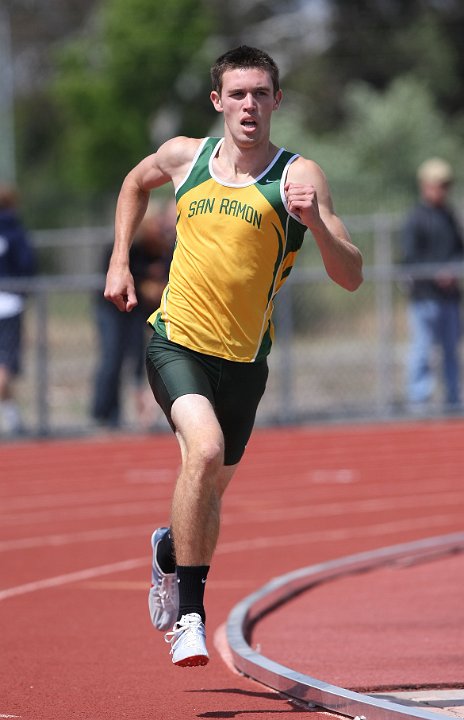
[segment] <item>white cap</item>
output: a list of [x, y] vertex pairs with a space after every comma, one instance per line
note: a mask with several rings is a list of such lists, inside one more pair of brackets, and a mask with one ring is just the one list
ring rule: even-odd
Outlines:
[[451, 165], [446, 161], [438, 157], [434, 157], [427, 160], [420, 165], [417, 171], [417, 177], [419, 182], [439, 185], [452, 182], [453, 180], [453, 171]]

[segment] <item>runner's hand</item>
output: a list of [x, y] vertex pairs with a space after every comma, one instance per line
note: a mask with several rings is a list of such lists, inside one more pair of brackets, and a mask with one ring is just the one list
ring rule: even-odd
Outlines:
[[285, 193], [288, 207], [290, 212], [298, 216], [302, 223], [311, 228], [320, 225], [322, 221], [320, 216], [316, 190], [314, 186], [310, 184], [304, 184], [289, 182], [285, 183]]
[[138, 303], [135, 291], [133, 276], [128, 268], [121, 269], [110, 266], [106, 278], [106, 284], [104, 292], [104, 297], [115, 305], [121, 312], [130, 312]]

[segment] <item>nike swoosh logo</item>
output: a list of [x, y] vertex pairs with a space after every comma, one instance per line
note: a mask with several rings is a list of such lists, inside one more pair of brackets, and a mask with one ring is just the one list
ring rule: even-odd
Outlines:
[[206, 579], [202, 579], [201, 581], [203, 585], [204, 584], [206, 583]]
[[278, 181], [276, 180], [274, 180], [266, 179], [265, 183], [268, 184], [273, 183]]

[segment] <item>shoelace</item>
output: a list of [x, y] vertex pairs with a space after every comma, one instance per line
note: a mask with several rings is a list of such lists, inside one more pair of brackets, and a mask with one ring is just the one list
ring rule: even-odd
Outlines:
[[195, 635], [197, 633], [204, 635], [203, 623], [199, 615], [195, 614], [190, 614], [192, 615], [182, 617], [181, 620], [175, 623], [172, 631], [168, 631], [164, 636], [165, 642], [170, 643], [171, 645], [171, 653], [173, 652], [175, 644], [186, 631], [190, 630], [193, 632], [188, 632], [185, 636], [184, 642], [189, 646], [195, 645], [196, 640]]

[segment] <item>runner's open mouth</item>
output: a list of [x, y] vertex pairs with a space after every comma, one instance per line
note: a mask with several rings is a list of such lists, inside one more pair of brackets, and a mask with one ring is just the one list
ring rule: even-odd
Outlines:
[[253, 128], [257, 127], [257, 124], [255, 120], [248, 119], [241, 121], [242, 126], [246, 127], [247, 128]]

